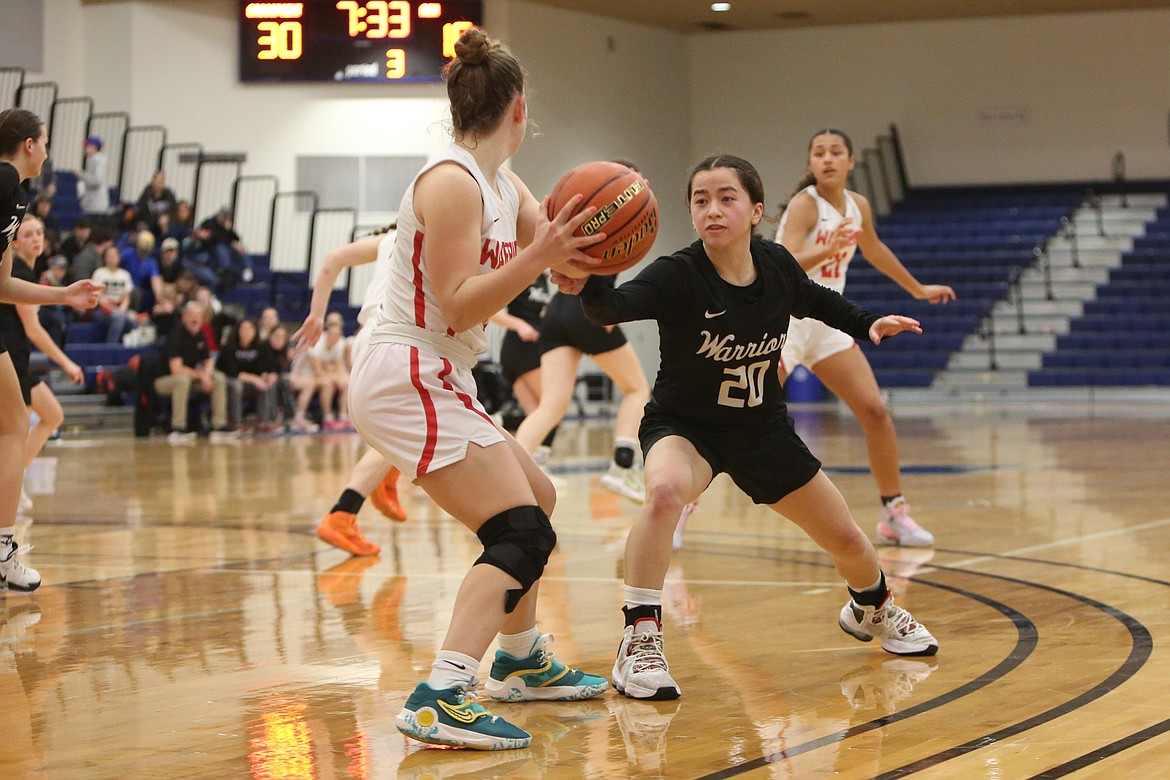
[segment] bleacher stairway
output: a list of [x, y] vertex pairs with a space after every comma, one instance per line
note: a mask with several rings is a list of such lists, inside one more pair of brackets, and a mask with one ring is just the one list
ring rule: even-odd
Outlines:
[[[1118, 196], [1102, 197], [1098, 206], [1087, 202], [1077, 209], [1072, 220], [1076, 236], [1057, 236], [1047, 246], [1047, 272], [1043, 259], [1021, 273], [1019, 288], [993, 307], [989, 325], [982, 334], [969, 334], [933, 382], [929, 392], [933, 398], [993, 398], [1059, 396], [1062, 392], [1029, 386], [1029, 372], [1043, 368], [1044, 355], [1056, 349], [1058, 335], [1069, 333], [1071, 321], [1083, 313], [1087, 302], [1096, 298], [1099, 286], [1108, 283], [1111, 270], [1121, 267], [1123, 254], [1133, 249], [1135, 238], [1145, 234], [1147, 223], [1155, 218], [1158, 208], [1167, 206], [1165, 193], [1130, 194], [1123, 206]], [[1170, 387], [1124, 389], [1127, 396], [1170, 397]], [[1081, 389], [1077, 394], [1100, 395], [1102, 389]]]

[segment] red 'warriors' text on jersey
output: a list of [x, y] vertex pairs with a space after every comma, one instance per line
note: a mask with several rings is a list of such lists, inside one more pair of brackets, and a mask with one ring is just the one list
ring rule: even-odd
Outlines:
[[[800, 191], [812, 197], [817, 208], [817, 223], [805, 238], [805, 246], [822, 246], [827, 245], [833, 232], [845, 218], [851, 218], [850, 228], [855, 232], [860, 231], [862, 227], [862, 214], [850, 192], [845, 190], [845, 215], [839, 212], [818, 194], [814, 184]], [[842, 250], [824, 260], [808, 272], [809, 278], [840, 293], [844, 291], [846, 273], [850, 262], [856, 251], [856, 239]], [[777, 243], [781, 242], [789, 211], [784, 210], [776, 237]]]
[[487, 348], [484, 323], [462, 332], [455, 332], [443, 317], [437, 302], [430, 279], [429, 264], [437, 258], [429, 258], [424, 250], [425, 229], [416, 217], [413, 205], [413, 191], [419, 177], [437, 165], [455, 163], [466, 169], [475, 179], [480, 188], [483, 205], [479, 274], [487, 273], [502, 266], [518, 253], [517, 232], [519, 194], [511, 179], [501, 170], [497, 174], [493, 189], [470, 152], [453, 143], [448, 149], [428, 162], [419, 173], [404, 194], [398, 214], [398, 228], [382, 304], [371, 319], [371, 343], [399, 343], [413, 345], [450, 359], [466, 368], [474, 367], [477, 355]]

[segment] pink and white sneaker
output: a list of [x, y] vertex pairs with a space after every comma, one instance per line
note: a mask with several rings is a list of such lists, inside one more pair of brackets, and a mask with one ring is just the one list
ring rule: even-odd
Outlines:
[[903, 498], [899, 497], [883, 507], [884, 520], [878, 523], [877, 528], [879, 535], [889, 542], [898, 545], [912, 547], [928, 547], [934, 545], [934, 535], [923, 528], [910, 516], [908, 503]]

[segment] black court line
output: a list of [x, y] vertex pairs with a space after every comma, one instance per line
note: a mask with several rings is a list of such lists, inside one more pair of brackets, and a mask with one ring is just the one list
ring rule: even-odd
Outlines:
[[[1046, 780], [1063, 777], [1118, 754], [1141, 743], [1170, 731], [1170, 720], [1164, 720], [1064, 763], [1032, 776], [1029, 780]], [[1115, 576], [1163, 586], [1170, 587], [1170, 582], [1162, 579], [1079, 564], [1053, 561], [1035, 558], [997, 554], [981, 554], [949, 549], [938, 551], [970, 557], [978, 556], [997, 559], [1028, 562], [1061, 568], [1068, 568]]]
[[[989, 578], [1044, 590], [1078, 601], [1104, 612], [1120, 622], [1131, 634], [1131, 651], [1122, 665], [1105, 680], [1066, 702], [1028, 719], [981, 736], [962, 744], [878, 776], [875, 780], [903, 777], [938, 765], [1059, 718], [1101, 697], [1135, 674], [1148, 660], [1153, 648], [1152, 636], [1142, 624], [1127, 613], [1085, 596], [1027, 580], [939, 565], [931, 563], [931, 567], [938, 570]], [[771, 763], [791, 757], [842, 739], [844, 734], [855, 735], [857, 727], [868, 730], [892, 723], [954, 701], [960, 697], [948, 694], [895, 714], [904, 718], [884, 717], [825, 738], [820, 738], [785, 750], [782, 754], [757, 758], [701, 777], [697, 780], [721, 780], [766, 767]], [[916, 584], [948, 590], [970, 596], [990, 604], [996, 603], [981, 596], [924, 579], [915, 578]], [[988, 681], [971, 690], [975, 690], [993, 681]], [[966, 695], [973, 691], [969, 690], [959, 695]], [[963, 691], [966, 685], [953, 692]], [[810, 563], [819, 566], [832, 565]], [[983, 675], [976, 682], [987, 677]]]
[[916, 584], [921, 584], [952, 592], [981, 602], [999, 611], [1011, 620], [1017, 631], [1017, 642], [1008, 655], [989, 671], [949, 692], [903, 710], [820, 737], [739, 765], [702, 776], [702, 780], [720, 780], [773, 764], [924, 713], [954, 702], [1002, 678], [1023, 663], [1034, 651], [1038, 642], [1038, 634], [1035, 624], [1023, 614], [1007, 605], [976, 593], [938, 583], [915, 580]]

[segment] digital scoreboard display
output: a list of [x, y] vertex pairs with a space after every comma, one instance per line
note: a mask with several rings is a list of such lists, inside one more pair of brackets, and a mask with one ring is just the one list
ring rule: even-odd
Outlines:
[[476, 0], [421, 2], [398, 0], [307, 0], [300, 2], [240, 2], [240, 80], [244, 82], [322, 82], [347, 83], [439, 82], [446, 62], [454, 56], [454, 44], [468, 27], [482, 25], [482, 1]]

